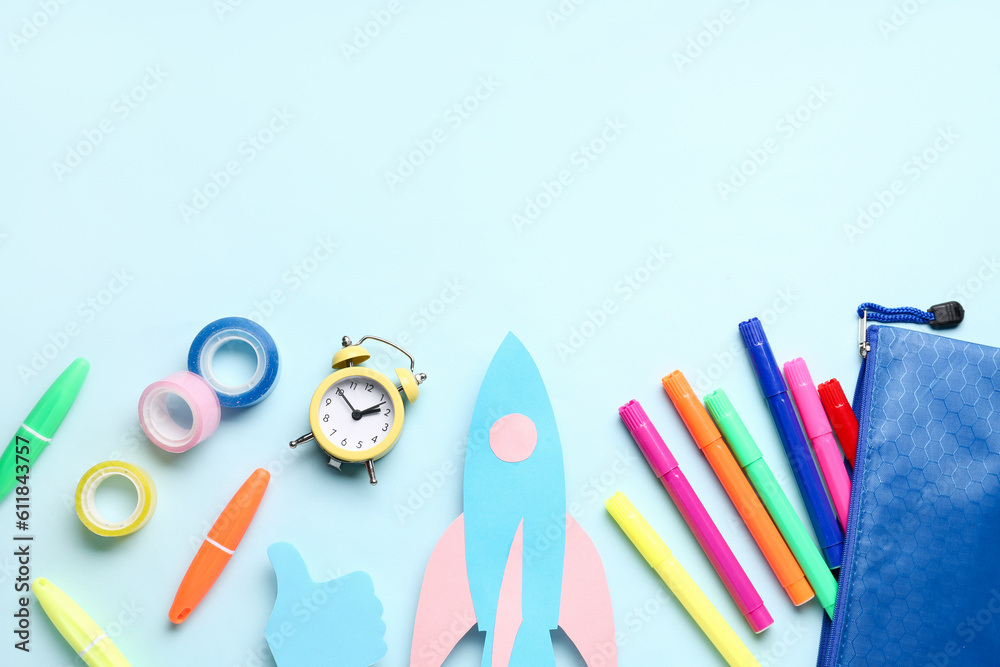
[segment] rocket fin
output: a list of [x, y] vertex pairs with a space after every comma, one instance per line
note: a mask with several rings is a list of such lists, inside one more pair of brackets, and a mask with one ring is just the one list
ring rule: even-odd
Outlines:
[[613, 667], [617, 665], [617, 650], [614, 621], [610, 593], [602, 561], [596, 548], [583, 529], [571, 516], [567, 515], [567, 527], [559, 625], [574, 644], [589, 667]]
[[508, 556], [500, 591], [491, 653], [492, 667], [508, 667], [515, 640], [522, 623], [523, 554], [523, 520], [518, 527]]
[[411, 650], [410, 667], [440, 667], [457, 643], [477, 622], [469, 585], [466, 563], [464, 513], [452, 523], [439, 540], [432, 553], [425, 571], [418, 602]]

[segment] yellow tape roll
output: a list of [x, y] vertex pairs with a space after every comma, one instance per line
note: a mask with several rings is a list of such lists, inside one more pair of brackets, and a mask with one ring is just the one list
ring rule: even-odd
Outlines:
[[[76, 511], [82, 523], [94, 533], [103, 536], [115, 537], [127, 535], [136, 532], [148, 522], [155, 510], [157, 499], [155, 484], [150, 476], [144, 469], [124, 461], [108, 461], [94, 466], [85, 473], [78, 484], [75, 499]], [[112, 476], [125, 477], [135, 486], [138, 499], [136, 508], [123, 522], [109, 522], [97, 509], [95, 499], [97, 488]]]

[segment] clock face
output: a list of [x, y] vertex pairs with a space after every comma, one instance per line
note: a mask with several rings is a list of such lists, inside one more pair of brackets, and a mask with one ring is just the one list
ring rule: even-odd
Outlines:
[[373, 378], [361, 375], [346, 375], [329, 386], [320, 398], [315, 423], [332, 446], [354, 459], [368, 458], [365, 454], [368, 450], [384, 449], [387, 438], [394, 438], [399, 430], [394, 428], [396, 413], [394, 399], [398, 401], [397, 390], [393, 387], [388, 387]]

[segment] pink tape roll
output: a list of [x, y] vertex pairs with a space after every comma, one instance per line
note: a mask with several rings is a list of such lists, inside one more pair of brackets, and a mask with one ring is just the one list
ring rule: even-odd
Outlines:
[[[149, 439], [163, 450], [175, 453], [184, 452], [208, 438], [217, 429], [221, 416], [221, 408], [217, 393], [205, 379], [195, 373], [180, 371], [148, 386], [140, 396], [138, 408], [140, 424]], [[167, 402], [171, 394], [180, 398], [190, 409], [192, 417], [190, 427], [178, 423], [170, 413]]]

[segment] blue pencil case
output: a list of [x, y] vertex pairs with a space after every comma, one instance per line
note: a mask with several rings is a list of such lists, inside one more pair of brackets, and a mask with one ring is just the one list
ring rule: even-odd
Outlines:
[[859, 375], [853, 403], [859, 422], [859, 436], [840, 585], [833, 620], [824, 619], [817, 667], [863, 667], [886, 666], [940, 667], [1000, 665], [1000, 385], [1000, 349], [896, 327], [870, 326], [866, 332], [870, 348]]

